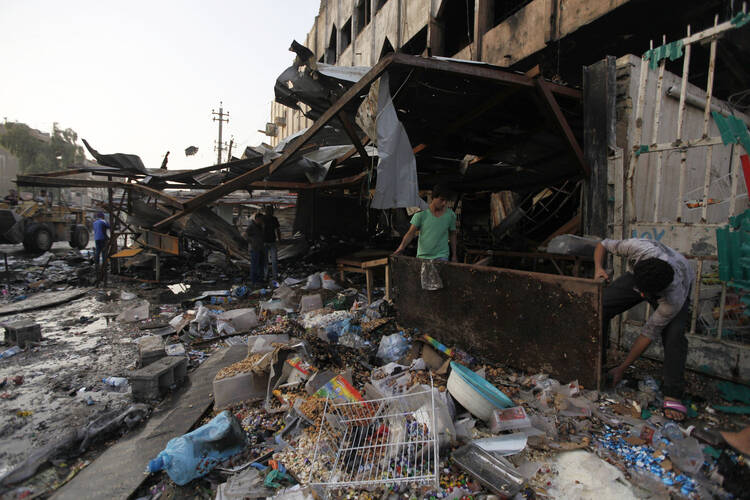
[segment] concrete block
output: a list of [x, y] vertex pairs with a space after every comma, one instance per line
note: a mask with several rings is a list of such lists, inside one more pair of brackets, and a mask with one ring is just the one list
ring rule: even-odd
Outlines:
[[314, 295], [303, 296], [300, 301], [300, 312], [302, 313], [323, 308], [322, 297], [319, 293]]
[[245, 401], [262, 399], [266, 397], [268, 387], [269, 377], [269, 373], [264, 373], [246, 372], [231, 377], [220, 379], [214, 379], [213, 383], [214, 405], [215, 410], [222, 409], [228, 406]]
[[225, 321], [231, 325], [237, 332], [247, 331], [254, 327], [258, 326], [258, 319], [254, 308], [242, 308], [227, 311], [219, 315], [216, 319]]
[[40, 325], [30, 320], [23, 320], [10, 323], [3, 324], [6, 330], [6, 343], [15, 344], [25, 349], [27, 342], [38, 342], [42, 340], [41, 329]]
[[139, 352], [139, 366], [144, 367], [166, 356], [165, 345], [163, 338], [161, 336], [153, 335], [149, 335], [138, 338]]
[[128, 376], [132, 389], [133, 398], [138, 401], [147, 401], [158, 398], [161, 394], [174, 387], [181, 384], [185, 380], [187, 372], [187, 358], [183, 357], [169, 356], [158, 360], [134, 372]]

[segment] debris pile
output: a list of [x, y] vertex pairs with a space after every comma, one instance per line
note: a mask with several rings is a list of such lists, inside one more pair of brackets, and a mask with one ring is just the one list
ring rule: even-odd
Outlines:
[[[463, 351], [438, 332], [424, 333], [396, 323], [391, 304], [380, 297], [368, 304], [362, 283], [337, 283], [330, 272], [309, 267], [309, 273], [253, 290], [242, 279], [176, 287], [178, 300], [165, 304], [163, 287], [141, 285], [115, 292], [99, 292], [96, 313], [61, 322], [66, 336], [97, 325], [129, 348], [130, 363], [64, 387], [91, 415], [86, 425], [61, 440], [49, 440], [23, 462], [4, 472], [3, 485], [9, 493], [53, 491], [88, 466], [107, 438], [134, 431], [173, 394], [181, 395], [197, 368], [232, 348], [242, 353], [234, 362], [218, 367], [212, 376], [213, 411], [198, 419], [188, 433], [171, 435], [161, 454], [150, 456], [149, 475], [136, 496], [154, 499], [162, 495], [226, 498], [377, 498], [610, 497], [661, 495], [694, 498], [743, 496], [742, 479], [748, 477], [745, 457], [732, 449], [714, 429], [739, 426], [727, 416], [743, 412], [750, 402], [746, 389], [727, 382], [718, 383], [716, 397], [691, 400], [689, 422], [677, 424], [663, 417], [660, 384], [645, 371], [604, 392], [581, 386], [577, 381], [559, 381], [543, 373], [529, 375], [485, 360], [481, 353]], [[3, 350], [3, 364], [21, 356], [13, 377], [2, 375], [3, 399], [10, 399], [36, 375], [18, 368], [62, 338], [41, 318], [41, 336], [25, 348], [10, 346]], [[14, 421], [34, 418], [33, 410], [14, 408]], [[77, 457], [63, 469], [55, 465], [64, 456]], [[38, 482], [54, 473], [56, 484]], [[597, 473], [581, 474], [582, 465]], [[28, 329], [29, 323], [10, 323]]]

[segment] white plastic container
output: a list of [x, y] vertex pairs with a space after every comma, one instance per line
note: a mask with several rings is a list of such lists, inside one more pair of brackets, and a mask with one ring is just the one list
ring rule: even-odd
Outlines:
[[519, 406], [505, 409], [494, 409], [489, 424], [492, 433], [497, 433], [503, 431], [521, 429], [531, 427], [531, 422], [526, 413], [524, 408]]

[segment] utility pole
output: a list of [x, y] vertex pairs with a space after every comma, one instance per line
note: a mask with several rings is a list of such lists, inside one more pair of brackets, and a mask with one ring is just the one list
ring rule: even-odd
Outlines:
[[217, 164], [222, 164], [222, 152], [224, 148], [224, 144], [222, 140], [223, 123], [229, 121], [229, 113], [227, 110], [226, 114], [223, 110], [223, 102], [220, 101], [220, 105], [218, 114], [215, 110], [212, 110], [213, 121], [219, 121], [218, 134], [218, 143], [215, 148], [218, 152], [217, 160]]

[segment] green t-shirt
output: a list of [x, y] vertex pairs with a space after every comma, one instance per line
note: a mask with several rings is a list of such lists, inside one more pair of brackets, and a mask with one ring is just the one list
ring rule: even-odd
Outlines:
[[439, 217], [434, 216], [429, 209], [418, 212], [413, 215], [410, 223], [420, 230], [418, 241], [417, 257], [424, 259], [434, 259], [443, 258], [447, 259], [450, 257], [449, 240], [449, 231], [456, 231], [456, 215], [450, 208], [446, 208], [443, 214]]

